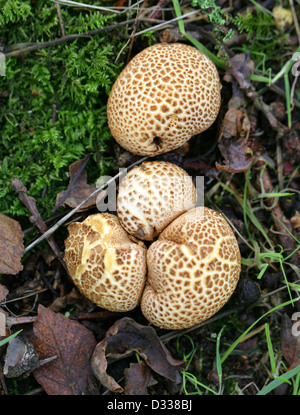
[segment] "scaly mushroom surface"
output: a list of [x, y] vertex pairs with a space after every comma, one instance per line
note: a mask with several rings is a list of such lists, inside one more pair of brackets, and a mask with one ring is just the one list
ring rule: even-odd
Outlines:
[[238, 245], [234, 234], [226, 220], [219, 214], [210, 208], [197, 207], [183, 214], [173, 221], [160, 235], [157, 241], [153, 242], [147, 253], [148, 275], [147, 282], [141, 300], [141, 309], [146, 319], [156, 326], [166, 329], [182, 329], [191, 327], [211, 317], [227, 302], [235, 289], [238, 281], [241, 269], [241, 259]]
[[108, 124], [113, 137], [122, 147], [136, 155], [153, 156], [173, 150], [181, 146], [193, 136], [202, 132], [210, 127], [218, 115], [221, 100], [220, 95], [221, 86], [217, 69], [213, 62], [204, 54], [194, 47], [179, 43], [159, 43], [145, 49], [134, 57], [124, 69], [114, 84], [108, 99], [107, 110]]
[[151, 241], [173, 220], [185, 211], [189, 210], [195, 206], [197, 197], [197, 193], [191, 177], [181, 168], [175, 164], [163, 161], [149, 161], [131, 169], [121, 182], [117, 199], [117, 215], [124, 229], [130, 234], [139, 239]]
[[78, 289], [91, 301], [101, 307], [110, 311], [121, 312], [129, 311], [137, 306], [140, 300], [145, 283], [146, 273], [146, 248], [130, 240], [126, 232], [121, 226], [117, 217], [108, 213], [89, 215], [82, 223], [76, 222], [68, 226], [69, 236], [65, 242], [65, 254], [64, 258], [70, 275]]

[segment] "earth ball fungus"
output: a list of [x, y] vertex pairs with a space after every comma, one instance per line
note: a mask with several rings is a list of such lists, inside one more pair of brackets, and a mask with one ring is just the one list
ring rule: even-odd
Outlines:
[[160, 234], [163, 229], [173, 220], [181, 214], [194, 207], [196, 203], [197, 193], [191, 177], [181, 168], [175, 164], [163, 161], [149, 161], [132, 168], [121, 182], [117, 199], [117, 215], [124, 229], [130, 234], [139, 239], [151, 241]]
[[173, 221], [160, 235], [157, 241], [153, 242], [147, 251], [148, 276], [141, 302], [141, 310], [146, 319], [156, 326], [165, 329], [182, 329], [191, 327], [209, 318], [225, 305], [236, 287], [241, 269], [241, 259], [238, 245], [234, 234], [226, 220], [219, 214], [213, 210], [208, 208], [197, 207], [183, 214]]
[[144, 156], [154, 156], [179, 148], [193, 136], [202, 132], [209, 128], [215, 120], [218, 114], [221, 100], [220, 95], [221, 86], [217, 69], [213, 62], [204, 54], [194, 47], [179, 43], [159, 43], [145, 49], [134, 57], [123, 70], [114, 84], [108, 99], [107, 110], [108, 124], [112, 135], [122, 147], [134, 154]]
[[122, 312], [131, 310], [138, 305], [144, 288], [146, 273], [146, 248], [130, 240], [126, 232], [121, 226], [117, 217], [108, 213], [87, 216], [83, 223], [75, 222], [68, 226], [69, 236], [65, 242], [65, 254], [64, 259], [70, 275], [80, 292], [98, 306], [111, 311]]
[[[74, 222], [68, 226], [69, 236], [65, 242], [65, 261], [70, 275], [78, 289], [90, 300], [98, 306], [111, 311], [120, 312], [130, 311], [139, 305], [144, 316], [153, 325], [163, 329], [173, 330], [189, 328], [211, 317], [224, 306], [234, 292], [239, 279], [241, 268], [241, 258], [237, 241], [231, 228], [223, 216], [215, 211], [205, 207], [193, 207], [186, 211], [187, 206], [179, 205], [181, 212], [176, 211], [168, 176], [179, 178], [179, 185], [173, 188], [180, 196], [180, 202], [186, 201], [191, 207], [196, 201], [196, 190], [190, 177], [185, 183], [186, 176], [182, 169], [170, 163], [153, 161], [131, 170], [127, 178], [127, 200], [120, 198], [118, 207], [121, 221], [116, 215], [108, 213], [91, 214], [82, 223]], [[151, 240], [158, 234], [158, 238], [146, 249], [144, 242], [136, 237], [141, 235]], [[122, 225], [130, 231], [133, 235], [128, 234]], [[164, 202], [164, 194], [167, 198]]]

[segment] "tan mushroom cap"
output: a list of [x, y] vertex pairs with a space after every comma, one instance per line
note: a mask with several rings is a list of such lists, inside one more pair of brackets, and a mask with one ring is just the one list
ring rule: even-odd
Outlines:
[[116, 216], [108, 213], [89, 215], [86, 220], [81, 223], [77, 222], [70, 224], [68, 228], [69, 236], [65, 242], [65, 254], [64, 258], [70, 275], [78, 289], [91, 301], [101, 307], [110, 311], [121, 312], [129, 311], [137, 306], [140, 300], [145, 283], [146, 271], [146, 248], [131, 241]]
[[147, 252], [148, 278], [141, 302], [141, 309], [146, 319], [156, 326], [166, 329], [182, 329], [191, 327], [211, 317], [226, 303], [234, 291], [238, 281], [241, 269], [241, 258], [237, 242], [234, 234], [227, 222], [220, 214], [208, 208], [197, 207], [175, 219], [160, 235], [158, 240], [151, 245]]
[[205, 55], [194, 47], [179, 43], [160, 43], [147, 48], [135, 56], [123, 70], [113, 86], [108, 100], [107, 111], [108, 122], [111, 133], [117, 142], [124, 148], [136, 155], [153, 156], [173, 150], [181, 146], [193, 136], [209, 128], [215, 120], [218, 114], [221, 100], [220, 95], [221, 86], [217, 69], [213, 62]]
[[172, 221], [182, 213], [194, 207], [196, 203], [197, 195], [196, 189], [190, 176], [183, 169], [172, 163], [161, 161], [147, 161], [129, 171], [125, 177], [121, 182], [117, 199], [117, 215], [124, 229], [130, 234], [139, 239], [151, 241]]

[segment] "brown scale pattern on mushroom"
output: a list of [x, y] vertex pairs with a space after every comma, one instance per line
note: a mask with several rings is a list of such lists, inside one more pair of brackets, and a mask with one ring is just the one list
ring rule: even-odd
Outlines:
[[88, 298], [97, 305], [111, 311], [124, 312], [135, 308], [139, 303], [145, 283], [146, 265], [146, 248], [131, 241], [125, 231], [121, 226], [117, 217], [110, 213], [90, 215], [83, 223], [73, 223], [68, 227], [69, 235], [65, 242], [65, 260], [69, 273], [78, 289]]
[[181, 329], [191, 327], [211, 317], [226, 303], [232, 294], [237, 284], [241, 269], [241, 260], [237, 241], [229, 225], [221, 215], [211, 209], [199, 207], [183, 214], [172, 222], [160, 235], [157, 241], [152, 244], [148, 250], [147, 256], [148, 270], [148, 278], [141, 302], [141, 309], [145, 317], [156, 326], [167, 329]]
[[170, 222], [184, 212], [194, 207], [196, 203], [197, 193], [192, 180], [184, 170], [176, 165], [168, 162], [160, 161], [151, 161], [135, 167], [125, 176], [120, 185], [117, 201], [117, 212], [119, 220], [126, 231], [137, 238], [150, 241], [154, 239]]
[[133, 58], [120, 74], [112, 89], [108, 100], [107, 113], [109, 127], [113, 136], [120, 145], [134, 154], [151, 156], [164, 153], [180, 147], [194, 135], [198, 134], [210, 127], [218, 115], [221, 100], [220, 95], [221, 86], [217, 69], [212, 61], [205, 55], [194, 47], [178, 43], [169, 44], [165, 43], [159, 43], [145, 49]]

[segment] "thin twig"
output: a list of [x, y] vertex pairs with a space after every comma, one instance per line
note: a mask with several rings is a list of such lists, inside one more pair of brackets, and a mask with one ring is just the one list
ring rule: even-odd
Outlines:
[[[120, 172], [98, 188], [85, 199], [77, 206], [73, 209], [66, 215], [38, 238], [28, 246], [24, 249], [24, 254], [26, 253], [39, 243], [50, 236], [76, 212], [86, 203], [93, 197], [97, 195], [101, 191], [107, 187], [123, 174], [123, 171]], [[129, 166], [128, 169], [130, 169], [148, 159], [148, 157], [144, 157], [136, 162]]]
[[134, 41], [133, 34], [135, 34], [137, 30], [139, 23], [139, 17], [140, 17], [142, 12], [146, 5], [148, 0], [144, 0], [142, 4], [141, 8], [138, 13], [136, 17], [136, 21], [133, 25], [132, 35], [130, 37], [130, 41], [129, 50], [127, 56], [127, 65], [129, 62], [131, 53]]
[[[121, 22], [102, 28], [95, 29], [84, 34], [73, 34], [62, 37], [51, 41], [35, 44], [28, 47], [13, 51], [5, 54], [5, 58], [13, 57], [17, 57], [25, 53], [31, 52], [50, 47], [67, 42], [82, 38], [89, 38], [89, 37], [99, 33], [112, 30], [118, 27], [123, 26], [134, 23], [138, 20], [145, 22], [155, 22], [157, 19], [141, 18], [136, 18]], [[158, 30], [170, 24], [179, 20], [184, 19], [189, 16], [193, 15], [200, 12], [197, 10], [188, 13], [182, 16], [174, 18], [168, 21], [163, 22], [136, 33], [131, 36], [134, 37], [149, 31], [152, 30]]]
[[62, 36], [63, 37], [65, 37], [65, 31], [63, 23], [61, 11], [59, 3], [56, 3], [57, 12], [58, 14], [59, 20]]
[[[61, 212], [49, 218], [44, 220], [45, 224], [50, 222], [56, 220], [66, 214], [64, 213], [66, 212]], [[24, 234], [30, 233], [31, 232], [35, 230], [36, 230], [36, 226], [33, 226], [24, 230], [23, 231]]]
[[133, 37], [138, 36], [141, 34], [143, 34], [149, 31], [158, 30], [177, 21], [185, 19], [188, 17], [196, 14], [199, 13], [199, 10], [194, 10], [183, 15], [169, 20], [161, 23], [157, 25], [153, 26], [138, 32], [132, 35]]
[[[20, 180], [14, 179], [12, 182], [12, 186], [14, 190], [17, 194], [20, 201], [24, 204], [31, 214], [32, 216], [29, 218], [32, 223], [36, 225], [40, 232], [44, 234], [48, 229], [39, 212], [36, 206], [36, 202], [34, 198], [30, 197], [27, 193], [27, 189]], [[46, 239], [50, 247], [63, 266], [65, 270], [67, 270], [66, 266], [63, 260], [63, 255], [58, 246], [51, 235]]]
[[169, 0], [159, 0], [157, 5], [155, 6], [153, 11], [151, 13], [149, 17], [152, 18], [158, 18], [160, 15], [163, 9], [167, 4]]
[[293, 19], [295, 27], [296, 32], [297, 34], [298, 42], [300, 45], [300, 30], [297, 15], [295, 9], [293, 0], [289, 0], [290, 5]]
[[5, 300], [1, 302], [0, 301], [0, 306], [3, 307], [7, 304], [10, 303], [17, 301], [22, 300], [25, 298], [31, 297], [32, 296], [36, 296], [43, 292], [48, 291], [48, 288], [44, 288], [44, 289], [27, 294], [20, 297], [14, 298], [9, 300]]
[[85, 3], [77, 2], [69, 0], [52, 0], [50, 1], [64, 5], [76, 7], [81, 7], [94, 9], [99, 10], [106, 12], [120, 14], [125, 13], [132, 9], [133, 9], [139, 4], [145, 0], [140, 0], [132, 5], [128, 7], [114, 7], [108, 8], [110, 7], [105, 7], [97, 6]]
[[122, 22], [117, 23], [103, 28], [95, 29], [84, 34], [72, 34], [61, 38], [46, 42], [35, 44], [31, 46], [25, 48], [10, 52], [5, 54], [5, 58], [12, 57], [16, 57], [24, 53], [31, 52], [49, 47], [53, 46], [70, 41], [82, 38], [86, 38], [101, 32], [106, 31], [112, 30], [120, 26], [123, 26], [129, 24], [134, 23], [136, 19], [130, 19], [130, 20]]
[[195, 330], [197, 330], [218, 320], [228, 316], [232, 314], [232, 313], [236, 313], [244, 309], [244, 306], [234, 308], [216, 314], [212, 317], [194, 326], [187, 329], [171, 331], [159, 337], [162, 342], [166, 343], [176, 337], [181, 336]]

